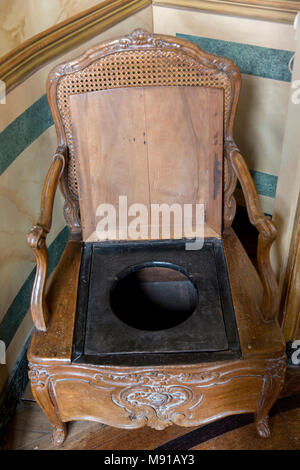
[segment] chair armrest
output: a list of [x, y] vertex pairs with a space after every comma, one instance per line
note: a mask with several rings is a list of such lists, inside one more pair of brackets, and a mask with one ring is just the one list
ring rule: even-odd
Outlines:
[[52, 163], [49, 169], [44, 183], [41, 200], [40, 212], [40, 216], [37, 223], [33, 226], [28, 234], [27, 239], [28, 245], [32, 248], [35, 255], [37, 264], [36, 273], [31, 296], [31, 313], [34, 324], [37, 330], [46, 331], [49, 319], [49, 313], [45, 299], [45, 291], [47, 278], [48, 264], [48, 250], [46, 244], [46, 238], [51, 228], [52, 222], [52, 217], [54, 200], [58, 184], [67, 162], [67, 146], [60, 146], [54, 155]]
[[243, 192], [246, 204], [249, 220], [257, 229], [259, 233], [257, 253], [258, 268], [264, 291], [261, 308], [262, 314], [265, 321], [272, 321], [277, 315], [279, 307], [279, 291], [277, 282], [270, 260], [270, 248], [277, 235], [277, 230], [273, 221], [263, 213], [255, 185], [244, 159], [235, 145], [233, 145], [229, 148], [228, 155], [235, 173], [241, 185]]

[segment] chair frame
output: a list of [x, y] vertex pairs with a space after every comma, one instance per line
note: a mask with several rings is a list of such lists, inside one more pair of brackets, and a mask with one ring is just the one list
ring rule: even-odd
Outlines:
[[[253, 411], [260, 436], [269, 436], [268, 412], [280, 393], [284, 380], [286, 359], [284, 342], [277, 320], [279, 298], [277, 282], [269, 258], [270, 248], [276, 236], [276, 226], [262, 211], [256, 189], [246, 164], [233, 139], [233, 129], [241, 84], [240, 72], [235, 64], [228, 59], [207, 53], [191, 42], [181, 39], [149, 33], [140, 29], [127, 36], [100, 44], [75, 60], [58, 66], [50, 73], [47, 84], [47, 94], [58, 138], [58, 146], [46, 178], [42, 194], [40, 218], [28, 235], [28, 242], [36, 256], [37, 270], [31, 298], [31, 311], [35, 329], [28, 355], [30, 366], [29, 376], [35, 398], [48, 417], [52, 425], [55, 444], [61, 445], [66, 435], [65, 422], [74, 419], [94, 419], [114, 426], [132, 428], [148, 425], [160, 430], [173, 423], [185, 426], [194, 426], [231, 414]], [[72, 132], [68, 99], [69, 94], [123, 86], [126, 74], [123, 70], [119, 71], [120, 82], [109, 82], [109, 87], [95, 78], [116, 58], [131, 57], [131, 61], [127, 67], [136, 68], [139, 58], [144, 57], [146, 62], [151, 55], [169, 63], [173, 72], [177, 66], [180, 83], [174, 83], [175, 75], [159, 76], [154, 83], [141, 73], [129, 86], [185, 85], [210, 86], [224, 88], [224, 175], [223, 240], [241, 344], [242, 359], [219, 362], [172, 366], [136, 367], [95, 366], [72, 364], [72, 346], [76, 304], [77, 283], [80, 266], [82, 240], [75, 166], [76, 154], [72, 146]], [[58, 184], [65, 199], [64, 214], [71, 233], [67, 247], [56, 270], [46, 298], [48, 257], [46, 238], [51, 228], [53, 203]], [[237, 206], [233, 196], [238, 178], [244, 194], [249, 219], [259, 232], [257, 258], [259, 276], [231, 228]], [[193, 78], [184, 76], [184, 70], [194, 70]], [[244, 282], [240, 280], [239, 272], [244, 274]], [[89, 403], [83, 404], [85, 397], [89, 397]]]

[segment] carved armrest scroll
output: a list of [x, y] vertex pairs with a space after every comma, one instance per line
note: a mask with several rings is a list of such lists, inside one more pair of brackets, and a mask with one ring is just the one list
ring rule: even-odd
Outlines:
[[243, 192], [246, 204], [249, 220], [257, 229], [259, 233], [258, 241], [257, 256], [258, 266], [259, 272], [263, 286], [263, 296], [261, 308], [262, 314], [265, 321], [270, 321], [274, 319], [278, 313], [279, 303], [279, 291], [277, 281], [270, 262], [270, 248], [277, 235], [277, 230], [275, 224], [263, 213], [256, 188], [244, 159], [235, 145], [233, 144], [227, 147], [227, 156], [230, 160], [235, 173], [241, 185]]
[[33, 226], [28, 234], [27, 239], [28, 245], [32, 248], [36, 258], [36, 273], [31, 296], [31, 313], [34, 324], [37, 329], [41, 331], [46, 331], [49, 318], [49, 313], [45, 299], [45, 291], [47, 278], [48, 262], [48, 250], [46, 244], [46, 238], [51, 229], [53, 208], [54, 200], [58, 184], [67, 162], [67, 146], [59, 146], [53, 157], [53, 161], [49, 169], [44, 183], [41, 200], [40, 212], [40, 216], [37, 223]]

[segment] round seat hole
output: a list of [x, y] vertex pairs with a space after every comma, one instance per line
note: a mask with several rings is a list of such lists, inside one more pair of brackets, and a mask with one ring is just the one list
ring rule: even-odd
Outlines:
[[143, 330], [158, 331], [178, 326], [189, 318], [194, 311], [198, 303], [198, 293], [197, 288], [181, 267], [168, 263], [151, 262], [141, 265], [131, 267], [117, 277], [110, 293], [110, 304], [113, 312], [124, 323], [132, 327]]

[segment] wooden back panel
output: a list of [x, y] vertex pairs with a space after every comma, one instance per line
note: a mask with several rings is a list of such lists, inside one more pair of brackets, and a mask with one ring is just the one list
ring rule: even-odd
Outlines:
[[[113, 204], [118, 215], [119, 196], [127, 196], [128, 207], [137, 203], [146, 206], [150, 215], [150, 204], [192, 204], [203, 203], [205, 208], [206, 236], [217, 236], [221, 234], [222, 225], [223, 161], [223, 93], [221, 89], [193, 87], [138, 87], [106, 90], [69, 96], [72, 120], [73, 145], [77, 156], [77, 179], [79, 186], [79, 199], [83, 240], [88, 241], [95, 241], [99, 239], [96, 229], [99, 219], [96, 215], [97, 207], [103, 203]], [[138, 238], [147, 239], [151, 238], [151, 227], [144, 227]], [[123, 232], [116, 234], [116, 239], [133, 239]], [[178, 238], [172, 229], [169, 237]], [[161, 229], [158, 238], [164, 238]], [[122, 223], [118, 219], [117, 223], [122, 229]], [[192, 232], [184, 235], [191, 236]]]

